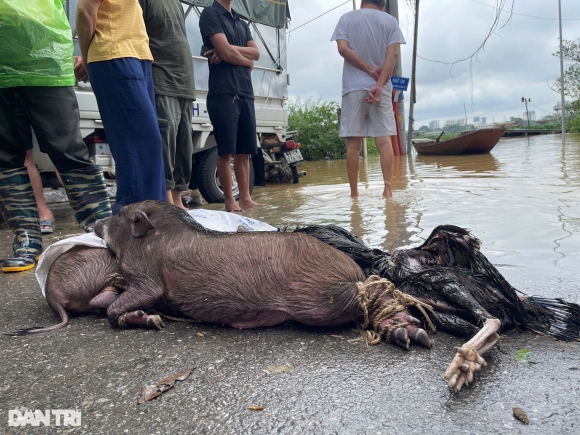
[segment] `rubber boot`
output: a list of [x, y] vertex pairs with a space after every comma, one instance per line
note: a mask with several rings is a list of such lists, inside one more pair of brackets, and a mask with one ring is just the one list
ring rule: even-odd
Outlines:
[[88, 167], [74, 170], [60, 174], [71, 206], [75, 212], [75, 217], [77, 221], [83, 228], [87, 232], [92, 232], [95, 224], [97, 220], [107, 218], [112, 214], [104, 177], [100, 166], [88, 166]]
[[42, 251], [42, 240], [40, 230], [38, 212], [33, 190], [30, 181], [27, 169], [24, 167], [0, 172], [0, 206], [4, 219], [15, 233], [13, 244], [14, 257], [3, 261], [1, 267], [3, 272], [18, 272], [28, 270], [33, 268]]

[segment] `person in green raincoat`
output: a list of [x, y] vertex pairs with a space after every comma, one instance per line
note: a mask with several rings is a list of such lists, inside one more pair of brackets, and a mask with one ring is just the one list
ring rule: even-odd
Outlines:
[[[3, 272], [16, 272], [31, 269], [42, 251], [42, 244], [36, 203], [27, 170], [24, 164], [26, 148], [18, 129], [15, 107], [15, 100], [19, 99], [29, 118], [40, 146], [49, 156], [61, 175], [69, 201], [75, 212], [75, 218], [87, 232], [91, 231], [96, 220], [110, 216], [111, 210], [101, 167], [93, 164], [89, 157], [89, 151], [80, 132], [78, 103], [73, 88], [75, 81], [72, 34], [63, 6], [63, 0], [0, 0], [0, 210], [15, 234], [13, 245], [14, 257], [4, 260], [1, 267]], [[78, 62], [79, 75], [83, 64]]]

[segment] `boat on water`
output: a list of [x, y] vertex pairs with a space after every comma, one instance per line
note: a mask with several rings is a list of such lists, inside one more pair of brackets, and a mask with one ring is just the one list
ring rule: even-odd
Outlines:
[[499, 141], [508, 128], [503, 126], [491, 129], [483, 129], [463, 132], [457, 137], [448, 140], [440, 141], [439, 138], [435, 140], [416, 139], [412, 141], [414, 147], [418, 154], [425, 155], [448, 155], [489, 153]]

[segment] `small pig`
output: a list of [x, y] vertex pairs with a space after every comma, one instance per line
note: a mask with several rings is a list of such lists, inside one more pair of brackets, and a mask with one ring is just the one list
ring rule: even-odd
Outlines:
[[[107, 308], [107, 315], [112, 327], [137, 326], [160, 329], [163, 324], [158, 314], [145, 314], [152, 311], [207, 322], [225, 324], [241, 329], [272, 326], [290, 319], [311, 326], [333, 326], [355, 322], [361, 318], [361, 304], [365, 306], [364, 323], [368, 324], [368, 312], [379, 313], [394, 300], [380, 285], [366, 282], [362, 269], [346, 254], [305, 233], [256, 232], [220, 233], [204, 229], [183, 210], [167, 203], [158, 201], [144, 201], [123, 207], [118, 215], [96, 222], [95, 232], [116, 255], [128, 288]], [[393, 313], [391, 323], [373, 320], [373, 327], [382, 335], [386, 335], [392, 343], [408, 349], [411, 340], [430, 348], [431, 344], [425, 331], [415, 326], [420, 322], [405, 311]]]
[[9, 332], [8, 335], [22, 335], [55, 331], [67, 325], [69, 320], [69, 315], [75, 315], [96, 312], [104, 313], [107, 308], [122, 290], [123, 281], [119, 274], [119, 269], [114, 255], [107, 249], [84, 246], [76, 246], [59, 256], [51, 266], [46, 283], [46, 299], [49, 305], [60, 318], [61, 323], [48, 327], [35, 327]]

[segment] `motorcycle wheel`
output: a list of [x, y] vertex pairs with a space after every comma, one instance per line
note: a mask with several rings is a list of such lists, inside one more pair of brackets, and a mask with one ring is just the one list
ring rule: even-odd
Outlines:
[[299, 177], [297, 168], [299, 168], [296, 166], [292, 166], [291, 168], [293, 184], [295, 184], [299, 183]]
[[[204, 153], [199, 162], [196, 175], [196, 182], [200, 192], [205, 200], [209, 203], [223, 203], [225, 200], [224, 194], [219, 181], [217, 169], [217, 157], [218, 153], [217, 146]], [[232, 173], [232, 191], [236, 200], [239, 200], [239, 187], [234, 173], [233, 162], [233, 157], [230, 164]], [[250, 175], [249, 186], [250, 194], [253, 190], [254, 184], [254, 168], [250, 161]]]

